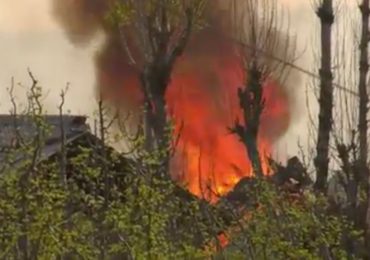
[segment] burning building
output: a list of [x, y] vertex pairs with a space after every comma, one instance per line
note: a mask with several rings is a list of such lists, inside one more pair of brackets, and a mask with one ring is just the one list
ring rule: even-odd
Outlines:
[[[174, 136], [180, 135], [175, 155], [171, 163], [172, 178], [185, 185], [195, 195], [215, 201], [218, 196], [228, 193], [242, 178], [253, 175], [252, 165], [247, 155], [245, 148], [236, 135], [230, 134], [230, 128], [241, 114], [237, 93], [238, 88], [245, 84], [245, 72], [238, 48], [240, 44], [235, 41], [231, 32], [237, 30], [238, 24], [231, 22], [234, 15], [225, 2], [215, 1], [207, 5], [205, 14], [206, 26], [193, 33], [183, 54], [176, 61], [165, 96], [167, 115], [172, 118], [175, 124]], [[54, 0], [54, 15], [65, 30], [68, 38], [77, 45], [82, 47], [90, 41], [100, 32], [104, 34], [105, 41], [102, 47], [96, 54], [97, 81], [98, 91], [104, 99], [118, 109], [133, 109], [140, 112], [143, 102], [143, 94], [140, 87], [140, 69], [132, 63], [130, 55], [122, 42], [122, 35], [107, 24], [107, 17], [110, 1], [72, 0], [60, 1]], [[265, 170], [267, 170], [267, 158], [271, 155], [275, 143], [288, 129], [291, 119], [289, 96], [282, 82], [277, 79], [264, 84], [265, 109], [260, 121], [260, 129], [258, 137], [258, 147]], [[128, 45], [135, 49], [135, 41], [131, 41]], [[275, 39], [280, 39], [279, 32], [274, 32], [279, 36]]]

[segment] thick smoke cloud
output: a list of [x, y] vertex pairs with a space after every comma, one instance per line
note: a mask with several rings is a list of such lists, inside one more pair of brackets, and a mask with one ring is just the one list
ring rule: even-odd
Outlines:
[[[105, 98], [115, 103], [119, 106], [127, 105], [133, 100], [138, 101], [138, 72], [136, 68], [131, 66], [125, 50], [122, 46], [121, 38], [113, 31], [105, 25], [105, 19], [108, 9], [108, 0], [104, 1], [88, 0], [63, 0], [65, 1], [54, 0], [54, 14], [57, 21], [61, 24], [65, 31], [67, 36], [72, 42], [78, 46], [83, 46], [93, 39], [99, 31], [104, 31], [106, 38], [105, 44], [96, 54], [96, 64], [98, 88]], [[217, 100], [223, 100], [223, 96], [220, 78], [216, 74], [221, 72], [215, 67], [226, 60], [232, 51], [231, 44], [227, 34], [230, 29], [227, 22], [231, 20], [225, 8], [225, 1], [221, 1], [222, 5], [217, 1], [212, 1], [209, 7], [206, 18], [209, 28], [197, 33], [189, 45], [184, 56], [176, 65], [174, 75], [181, 75], [194, 73], [201, 79], [202, 83], [201, 87]], [[278, 35], [277, 39], [281, 38], [281, 43], [284, 39]], [[226, 108], [220, 106], [220, 112]], [[277, 132], [279, 127], [274, 128]], [[273, 51], [279, 51], [277, 48]], [[278, 136], [283, 133], [277, 133]], [[281, 132], [286, 130], [280, 129]]]
[[[239, 101], [237, 95], [237, 90], [244, 82], [243, 72], [240, 65], [240, 57], [235, 50], [236, 45], [230, 32], [239, 28], [232, 28], [230, 12], [218, 3], [225, 4], [225, 1], [211, 1], [205, 16], [207, 27], [194, 33], [185, 52], [176, 63], [166, 95], [168, 110], [175, 120], [175, 124], [179, 127], [184, 123], [178, 146], [185, 151], [178, 151], [185, 159], [185, 164], [180, 167], [186, 171], [185, 176], [174, 176], [189, 184], [190, 190], [196, 194], [202, 194], [198, 183], [208, 183], [211, 177], [214, 190], [221, 189], [224, 193], [238, 180], [244, 176], [251, 174], [251, 165], [247, 158], [243, 147], [236, 136], [230, 134], [229, 129], [240, 114]], [[54, 11], [55, 17], [63, 27], [68, 38], [75, 44], [82, 47], [92, 40], [98, 32], [103, 32], [105, 36], [105, 42], [101, 49], [96, 53], [96, 73], [98, 92], [116, 108], [122, 109], [131, 108], [139, 108], [141, 104], [141, 97], [139, 81], [139, 68], [131, 65], [128, 55], [122, 44], [122, 38], [106, 24], [105, 18], [108, 10], [107, 1], [79, 0], [54, 0]], [[266, 106], [261, 122], [260, 131], [260, 146], [261, 152], [271, 152], [272, 146], [287, 130], [291, 122], [291, 110], [289, 97], [286, 85], [287, 81], [276, 80], [265, 87]], [[265, 50], [271, 55], [279, 56], [286, 55], [286, 50], [291, 50], [290, 46], [284, 46], [286, 36], [275, 30], [274, 34], [275, 48]], [[209, 176], [212, 170], [216, 172], [216, 176]], [[265, 60], [270, 66], [275, 64], [269, 60]], [[199, 172], [200, 167], [202, 172], [208, 172], [208, 176]], [[133, 42], [128, 43], [135, 50]], [[175, 163], [183, 163], [182, 158]], [[241, 26], [241, 28], [248, 30], [248, 27]], [[292, 73], [288, 79], [292, 78]], [[202, 157], [200, 162], [200, 152]]]
[[67, 37], [75, 44], [78, 45], [85, 44], [91, 41], [101, 27], [103, 23], [104, 15], [107, 10], [107, 5], [108, 1], [82, 0], [67, 0], [63, 1], [53, 0], [53, 9], [56, 20], [60, 23], [66, 32]]

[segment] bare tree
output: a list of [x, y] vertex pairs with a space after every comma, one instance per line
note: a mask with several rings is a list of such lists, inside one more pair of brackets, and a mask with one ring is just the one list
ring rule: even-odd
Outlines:
[[321, 25], [321, 67], [319, 72], [320, 76], [319, 114], [319, 119], [317, 143], [316, 149], [317, 153], [315, 160], [315, 165], [317, 173], [317, 178], [315, 184], [315, 189], [320, 191], [325, 192], [327, 187], [328, 170], [329, 166], [329, 151], [330, 135], [332, 127], [333, 109], [333, 88], [332, 61], [332, 25], [334, 21], [333, 0], [321, 0], [317, 12], [317, 16], [319, 17]]
[[368, 150], [367, 132], [368, 128], [367, 123], [368, 102], [367, 83], [367, 79], [369, 67], [368, 56], [368, 44], [370, 39], [369, 26], [369, 17], [370, 13], [369, 4], [369, 0], [364, 0], [360, 6], [362, 17], [362, 27], [360, 47], [360, 61], [359, 68], [360, 72], [359, 77], [358, 91], [359, 95], [359, 123], [358, 127], [360, 142], [359, 141], [360, 149], [360, 155], [361, 171], [364, 172], [367, 166]]
[[[368, 106], [369, 100], [367, 86], [368, 88], [368, 75], [369, 67], [368, 46], [370, 38], [369, 25], [369, 21], [370, 11], [369, 4], [370, 4], [369, 0], [363, 0], [360, 6], [360, 8], [362, 19], [362, 26], [360, 47], [359, 82], [358, 88], [359, 94], [359, 120], [358, 129], [359, 135], [360, 157], [360, 176], [366, 176], [368, 180], [367, 183], [367, 204], [365, 238], [365, 247], [370, 251], [370, 176], [367, 163], [368, 163], [368, 142], [367, 138], [368, 130], [368, 123], [367, 119], [368, 113]], [[368, 255], [370, 255], [369, 251]]]
[[[61, 101], [58, 107], [59, 113], [60, 135], [61, 144], [60, 145], [59, 165], [60, 169], [60, 181], [63, 188], [65, 192], [69, 192], [69, 187], [67, 181], [67, 155], [66, 138], [64, 116], [64, 109], [66, 93], [68, 89], [68, 86], [60, 92]], [[66, 202], [65, 209], [65, 216], [66, 222], [64, 225], [66, 232], [70, 231], [72, 225], [70, 220], [71, 212], [72, 212], [71, 208], [70, 198], [68, 198]], [[58, 259], [67, 259], [70, 257], [70, 253], [62, 256], [58, 256]]]
[[[236, 26], [244, 29], [235, 32], [238, 40], [241, 45], [241, 51], [240, 53], [245, 75], [245, 86], [238, 88], [238, 96], [242, 112], [242, 124], [237, 120], [233, 128], [231, 129], [233, 133], [237, 134], [245, 146], [255, 174], [262, 177], [263, 173], [260, 156], [260, 151], [258, 151], [258, 140], [260, 124], [265, 105], [264, 92], [265, 85], [271, 80], [278, 81], [283, 80], [286, 67], [285, 63], [278, 62], [267, 58], [271, 54], [278, 55], [280, 60], [288, 62], [293, 58], [294, 52], [291, 44], [290, 37], [281, 33], [289, 30], [284, 25], [278, 13], [279, 9], [277, 5], [274, 1], [266, 0], [260, 1], [246, 0], [242, 2], [238, 1], [234, 1], [234, 6], [244, 7], [240, 20], [236, 20]], [[238, 16], [237, 12], [234, 16]]]
[[232, 132], [238, 135], [245, 146], [255, 174], [258, 176], [263, 176], [263, 172], [258, 147], [258, 138], [261, 116], [264, 109], [264, 105], [265, 101], [263, 97], [263, 75], [256, 65], [255, 63], [248, 71], [249, 80], [248, 81], [245, 88], [238, 88], [238, 95], [240, 106], [243, 111], [243, 118], [244, 126], [237, 121], [236, 122]]
[[[192, 32], [200, 19], [206, 0], [173, 1], [167, 0], [153, 0], [149, 1], [141, 0], [121, 0], [119, 6], [114, 9], [129, 10], [127, 19], [120, 19], [118, 26], [124, 46], [133, 65], [139, 68], [142, 91], [144, 95], [145, 108], [144, 109], [144, 121], [146, 144], [147, 149], [151, 150], [160, 146], [169, 146], [168, 133], [166, 133], [166, 128], [169, 122], [167, 116], [165, 95], [176, 60], [184, 51], [190, 38]], [[129, 39], [133, 40], [134, 44], [130, 44]]]
[[65, 130], [64, 113], [64, 109], [66, 92], [68, 91], [68, 87], [67, 85], [66, 89], [61, 91], [60, 95], [61, 101], [58, 107], [59, 112], [60, 130], [61, 135], [60, 156], [60, 175], [61, 183], [65, 189], [66, 187], [67, 189], [67, 167], [66, 146], [66, 135]]

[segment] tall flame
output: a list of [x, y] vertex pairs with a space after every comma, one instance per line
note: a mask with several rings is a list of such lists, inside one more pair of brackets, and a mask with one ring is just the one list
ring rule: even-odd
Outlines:
[[[245, 83], [245, 77], [241, 65], [240, 57], [234, 52], [235, 44], [227, 35], [228, 29], [222, 18], [227, 18], [227, 14], [220, 12], [216, 4], [208, 6], [216, 12], [209, 12], [209, 27], [196, 33], [191, 40], [185, 53], [177, 61], [166, 96], [168, 114], [174, 119], [176, 127], [175, 135], [179, 135], [175, 156], [172, 162], [172, 177], [187, 186], [190, 191], [194, 194], [212, 201], [231, 190], [240, 179], [253, 174], [252, 168], [245, 148], [236, 135], [231, 134], [229, 129], [241, 114], [236, 90]], [[97, 67], [97, 76], [100, 89], [106, 99], [119, 106], [130, 102], [137, 107], [141, 104], [139, 80], [139, 71], [130, 65], [129, 59], [120, 41], [120, 37], [110, 30], [104, 27], [104, 1], [98, 4], [93, 1], [81, 0], [54, 0], [56, 16], [65, 28], [70, 39], [76, 43], [84, 43], [92, 38], [92, 34], [99, 28], [103, 28], [106, 34], [106, 43], [98, 53], [96, 61]], [[264, 84], [265, 109], [261, 119], [260, 131], [258, 139], [258, 145], [264, 170], [267, 172], [267, 157], [271, 154], [274, 143], [288, 128], [290, 120], [290, 115], [288, 97], [283, 87], [271, 81]]]
[[[245, 74], [242, 68], [240, 56], [235, 53], [235, 44], [226, 37], [222, 37], [211, 31], [207, 32], [203, 31], [189, 46], [189, 50], [179, 62], [174, 74], [166, 96], [170, 114], [174, 118], [180, 137], [177, 149], [177, 156], [174, 169], [174, 175], [188, 186], [189, 190], [198, 196], [214, 201], [217, 197], [229, 192], [240, 179], [254, 174], [245, 148], [236, 135], [232, 134], [229, 130], [237, 118], [241, 118], [241, 110], [236, 89], [245, 85]], [[276, 83], [271, 81], [264, 84], [264, 97], [266, 101], [265, 109], [261, 119], [260, 133], [258, 140], [258, 146], [264, 171], [268, 173], [267, 157], [271, 155], [274, 142], [286, 131], [289, 125], [290, 117], [288, 97], [283, 88]], [[192, 46], [203, 46], [198, 49]]]

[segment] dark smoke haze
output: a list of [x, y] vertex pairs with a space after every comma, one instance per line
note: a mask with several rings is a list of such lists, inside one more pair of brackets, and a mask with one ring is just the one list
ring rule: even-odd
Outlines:
[[[64, 29], [68, 38], [77, 46], [83, 47], [93, 39], [99, 31], [104, 32], [106, 38], [104, 46], [96, 54], [96, 72], [98, 91], [106, 99], [119, 108], [130, 105], [136, 106], [140, 104], [139, 81], [138, 69], [130, 65], [129, 59], [122, 45], [121, 38], [109, 26], [105, 26], [106, 22], [105, 18], [108, 10], [108, 1], [80, 0], [54, 0], [54, 16]], [[213, 99], [212, 105], [216, 116], [221, 116], [230, 112], [225, 104], [225, 95], [222, 86], [225, 82], [217, 75], [224, 70], [219, 66], [227, 63], [228, 56], [232, 56], [232, 43], [228, 34], [230, 30], [227, 22], [231, 20], [228, 14], [216, 1], [212, 1], [208, 8], [206, 20], [209, 27], [195, 34], [181, 59], [177, 62], [174, 73], [174, 77], [181, 77], [185, 75], [196, 75], [200, 83], [199, 87]], [[264, 126], [262, 121], [262, 130], [272, 143], [285, 133], [291, 122], [291, 106], [293, 98], [288, 95], [284, 84], [272, 92], [268, 98], [267, 111], [270, 102], [271, 107], [276, 107], [275, 99], [286, 102], [288, 109], [283, 117], [274, 118], [273, 115], [265, 120], [268, 125]], [[176, 105], [176, 94], [180, 91], [173, 91], [167, 95], [173, 96], [169, 103]], [[283, 35], [278, 35], [277, 39], [285, 39]], [[290, 75], [293, 79], [297, 82], [296, 75]], [[232, 86], [235, 88], [240, 86]]]
[[[204, 188], [211, 185], [211, 189], [221, 194], [228, 192], [241, 178], [252, 175], [252, 169], [245, 150], [239, 139], [228, 130], [241, 115], [237, 91], [245, 82], [248, 77], [242, 69], [240, 56], [236, 50], [238, 46], [231, 32], [239, 34], [248, 30], [248, 24], [235, 28], [230, 12], [218, 3], [225, 5], [225, 1], [210, 1], [205, 15], [206, 27], [193, 33], [185, 52], [176, 62], [166, 94], [167, 111], [174, 120], [176, 129], [182, 129], [172, 164], [172, 177], [186, 185], [192, 193], [201, 196]], [[54, 0], [54, 13], [57, 20], [63, 27], [68, 38], [77, 46], [85, 47], [99, 31], [105, 34], [105, 43], [95, 56], [96, 68], [97, 92], [117, 110], [133, 109], [140, 113], [142, 97], [139, 79], [142, 59], [141, 53], [134, 39], [136, 31], [129, 24], [125, 29], [125, 38], [133, 56], [139, 65], [133, 66], [122, 41], [122, 36], [107, 23], [105, 18], [108, 11], [108, 1], [78, 0]], [[261, 118], [258, 145], [259, 153], [264, 157], [272, 152], [276, 143], [287, 131], [292, 121], [292, 91], [287, 90], [289, 79], [296, 81], [295, 74], [291, 74], [284, 83], [279, 77], [268, 80], [264, 86], [265, 108]], [[262, 39], [262, 45], [273, 43], [273, 48], [264, 50], [272, 55], [284, 58], [293, 48], [285, 45], [287, 36], [276, 30], [264, 30], [272, 33], [273, 38]], [[273, 61], [261, 59], [268, 65], [274, 65]], [[238, 6], [235, 10], [240, 11], [243, 6]]]
[[[185, 53], [177, 62], [172, 77], [172, 82], [167, 92], [167, 101], [171, 114], [188, 124], [188, 128], [184, 130], [184, 136], [188, 135], [192, 142], [199, 143], [207, 137], [209, 143], [217, 142], [220, 135], [227, 135], [226, 129], [232, 125], [239, 114], [236, 90], [242, 84], [240, 72], [238, 66], [238, 58], [233, 54], [235, 44], [231, 39], [230, 31], [236, 28], [230, 28], [230, 13], [226, 8], [221, 6], [215, 1], [207, 7], [207, 28], [195, 33], [188, 46]], [[129, 58], [122, 44], [122, 39], [117, 32], [106, 26], [106, 17], [110, 0], [103, 1], [85, 0], [54, 0], [54, 16], [64, 29], [68, 38], [77, 46], [83, 47], [93, 39], [99, 31], [105, 33], [105, 43], [97, 53], [95, 59], [96, 65], [97, 93], [99, 93], [117, 109], [138, 108], [141, 104], [141, 99], [138, 68], [131, 65]], [[266, 90], [266, 108], [261, 124], [261, 136], [271, 145], [287, 132], [292, 120], [291, 107], [292, 91], [287, 91], [286, 84], [291, 78], [297, 83], [296, 75], [292, 73], [284, 85], [277, 81], [276, 86]], [[208, 132], [200, 133], [200, 129], [220, 124], [226, 131], [213, 136]], [[286, 46], [282, 46], [285, 42], [286, 36], [276, 31], [277, 46], [285, 50]], [[278, 47], [269, 51], [274, 55], [279, 56], [281, 51]], [[205, 111], [201, 116], [195, 118], [199, 111]], [[185, 107], [197, 107], [194, 111]], [[208, 106], [204, 110], [202, 106]], [[198, 123], [198, 127], [192, 126]]]

